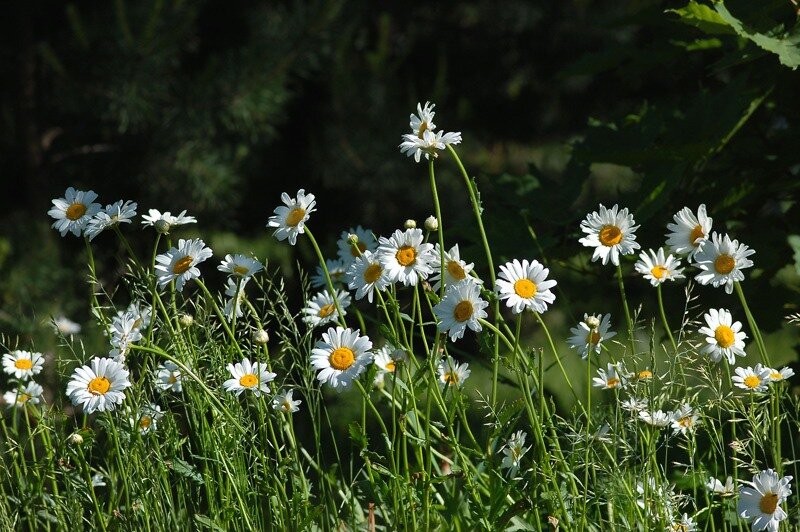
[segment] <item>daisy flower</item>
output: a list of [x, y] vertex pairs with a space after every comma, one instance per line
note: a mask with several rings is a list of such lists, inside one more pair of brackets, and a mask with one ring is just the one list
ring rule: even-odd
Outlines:
[[161, 363], [154, 373], [155, 381], [155, 385], [159, 390], [163, 392], [167, 391], [180, 392], [182, 391], [182, 382], [185, 378], [180, 369], [174, 362], [167, 360]]
[[770, 368], [770, 374], [769, 376], [770, 382], [778, 382], [786, 380], [793, 376], [795, 374], [794, 370], [788, 367], [783, 367], [782, 369], [778, 370]]
[[[335, 322], [339, 319], [339, 314], [336, 307], [336, 303], [328, 290], [323, 290], [315, 295], [308, 301], [307, 306], [301, 310], [305, 314], [303, 321], [313, 327], [324, 325], [328, 323]], [[340, 289], [337, 294], [338, 305], [343, 317], [347, 314], [345, 309], [351, 304], [351, 297], [349, 292]]]
[[427, 160], [439, 157], [435, 150], [444, 150], [449, 145], [454, 145], [462, 142], [462, 137], [460, 132], [446, 132], [440, 131], [435, 133], [430, 130], [425, 130], [422, 135], [406, 134], [402, 135], [403, 140], [399, 146], [402, 153], [414, 158], [416, 162], [420, 162], [423, 153]]
[[195, 217], [186, 215], [186, 210], [181, 211], [178, 215], [172, 215], [168, 210], [162, 213], [155, 209], [149, 209], [149, 213], [142, 216], [142, 223], [145, 227], [150, 226], [154, 227], [159, 233], [168, 234], [171, 228], [192, 223], [197, 223]]
[[17, 378], [26, 380], [38, 374], [43, 370], [44, 358], [42, 353], [19, 350], [15, 350], [10, 353], [4, 354], [2, 358], [2, 363], [4, 372]]
[[739, 321], [733, 322], [731, 313], [725, 309], [711, 309], [704, 316], [707, 326], [699, 328], [699, 333], [706, 335], [706, 345], [702, 347], [701, 351], [709, 356], [715, 362], [720, 361], [724, 356], [730, 364], [734, 364], [736, 356], [745, 357], [744, 345], [747, 334], [741, 331], [742, 325]]
[[437, 373], [441, 384], [445, 386], [452, 386], [461, 387], [466, 379], [470, 376], [471, 372], [467, 363], [460, 364], [454, 359], [448, 355], [438, 363]]
[[436, 126], [433, 121], [435, 114], [434, 110], [435, 104], [426, 101], [424, 106], [419, 102], [417, 106], [417, 114], [411, 113], [409, 125], [413, 134], [421, 137], [424, 132], [428, 130], [435, 130]]
[[644, 410], [639, 412], [639, 418], [648, 424], [660, 428], [665, 427], [670, 424], [671, 416], [661, 410], [653, 411]]
[[675, 254], [687, 255], [691, 261], [709, 235], [712, 227], [712, 219], [707, 216], [706, 211], [706, 206], [702, 203], [698, 209], [696, 217], [690, 208], [686, 207], [673, 216], [674, 223], [668, 223], [667, 228], [670, 232], [664, 236], [668, 237], [666, 243], [672, 250]]
[[345, 279], [348, 285], [351, 290], [356, 290], [356, 299], [361, 300], [365, 295], [371, 304], [372, 303], [375, 290], [383, 291], [390, 283], [385, 270], [381, 262], [376, 255], [367, 250], [351, 264], [346, 273]]
[[641, 411], [645, 411], [648, 407], [648, 403], [646, 399], [639, 399], [633, 396], [621, 402], [620, 405], [624, 410], [638, 414]]
[[756, 393], [765, 392], [770, 381], [770, 369], [763, 367], [760, 363], [753, 367], [744, 368], [740, 367], [735, 368], [736, 375], [732, 377], [732, 381], [738, 387]]
[[659, 248], [657, 252], [651, 250], [641, 253], [635, 267], [636, 271], [642, 274], [654, 287], [658, 286], [666, 281], [672, 281], [684, 278], [683, 272], [683, 268], [679, 268], [681, 261], [671, 255], [665, 256], [663, 248]]
[[680, 433], [685, 435], [688, 432], [692, 433], [695, 429], [699, 421], [699, 414], [688, 404], [682, 404], [671, 416], [671, 424], [674, 434]]
[[386, 372], [391, 373], [395, 372], [396, 368], [398, 362], [403, 363], [407, 361], [408, 359], [407, 353], [401, 349], [395, 349], [388, 345], [385, 345], [374, 352], [374, 364], [378, 367], [381, 372]]
[[251, 363], [249, 359], [245, 357], [241, 362], [235, 364], [230, 364], [226, 367], [233, 377], [227, 380], [222, 384], [225, 391], [232, 392], [239, 396], [243, 391], [251, 390], [257, 398], [263, 393], [269, 393], [270, 389], [268, 385], [276, 376], [276, 374], [268, 371], [267, 365], [259, 362]]
[[237, 318], [242, 316], [243, 312], [241, 308], [242, 303], [246, 297], [245, 287], [250, 278], [245, 278], [241, 279], [237, 282], [232, 276], [227, 279], [225, 293], [228, 298], [225, 302], [223, 313], [230, 320], [232, 320], [234, 316], [234, 312]]
[[372, 360], [372, 343], [367, 336], [361, 336], [358, 330], [346, 329], [341, 327], [330, 328], [322, 336], [322, 340], [317, 342], [311, 356], [311, 364], [315, 370], [318, 370], [317, 379], [322, 383], [326, 383], [337, 391], [347, 389]]
[[599, 354], [601, 350], [601, 342], [616, 336], [616, 332], [610, 330], [610, 314], [600, 315], [592, 315], [584, 314], [584, 320], [579, 322], [578, 326], [570, 329], [572, 335], [568, 340], [570, 347], [577, 349], [580, 353], [583, 359], [586, 359], [591, 351]]
[[482, 327], [478, 320], [488, 317], [485, 309], [489, 304], [480, 297], [480, 287], [473, 279], [466, 279], [458, 283], [450, 285], [441, 301], [433, 309], [435, 315], [439, 321], [437, 325], [439, 332], [448, 332], [452, 342], [462, 338], [467, 327], [476, 332], [482, 331]]
[[145, 435], [156, 430], [158, 422], [163, 415], [163, 413], [160, 406], [153, 403], [149, 403], [141, 408], [137, 414], [128, 407], [127, 412], [131, 426], [138, 431], [141, 435]]
[[134, 324], [135, 328], [142, 330], [149, 327], [152, 314], [152, 309], [149, 305], [145, 305], [137, 301], [133, 301], [129, 305], [126, 310], [121, 310], [117, 312], [117, 316], [121, 318], [125, 316], [129, 316], [133, 317], [135, 321]]
[[380, 237], [377, 254], [386, 271], [387, 279], [391, 282], [401, 282], [406, 286], [416, 286], [419, 280], [426, 280], [433, 272], [433, 265], [435, 258], [433, 251], [433, 244], [423, 243], [424, 238], [422, 230], [417, 228], [403, 230], [396, 230], [390, 238]]
[[3, 399], [8, 407], [14, 406], [18, 408], [21, 408], [29, 404], [35, 405], [40, 403], [42, 399], [43, 387], [33, 381], [29, 381], [24, 387], [20, 387], [18, 390], [5, 392], [3, 395]]
[[[332, 282], [335, 285], [340, 282], [345, 282], [346, 267], [344, 262], [340, 260], [335, 260], [326, 259], [325, 263]], [[316, 269], [316, 274], [311, 277], [311, 286], [317, 288], [327, 288], [327, 279], [325, 273], [325, 269], [319, 264]]]
[[786, 476], [779, 478], [777, 473], [771, 469], [767, 469], [753, 476], [752, 482], [744, 482], [750, 486], [740, 488], [737, 512], [740, 517], [752, 522], [752, 530], [767, 530], [771, 532], [777, 532], [781, 521], [785, 520], [789, 515], [780, 507], [792, 493], [790, 485], [793, 476]]
[[509, 476], [514, 477], [519, 469], [522, 457], [531, 447], [525, 447], [526, 433], [520, 430], [511, 436], [502, 450], [504, 455], [500, 468], [509, 468]]
[[710, 284], [715, 287], [724, 286], [726, 293], [731, 294], [733, 290], [733, 283], [745, 280], [742, 270], [753, 266], [753, 262], [748, 257], [755, 254], [755, 250], [730, 238], [727, 234], [722, 236], [714, 232], [710, 240], [706, 241], [695, 255], [695, 265], [702, 271], [694, 277], [701, 284], [706, 285]]
[[163, 287], [174, 280], [176, 289], [181, 292], [187, 281], [201, 276], [197, 265], [212, 256], [212, 250], [200, 239], [193, 239], [189, 240], [179, 239], [177, 248], [173, 247], [165, 253], [156, 256], [157, 265], [155, 267], [157, 273], [159, 286]]
[[129, 371], [121, 364], [109, 358], [94, 357], [89, 366], [85, 365], [75, 369], [67, 386], [66, 394], [75, 406], [82, 405], [84, 412], [91, 413], [95, 411], [110, 411], [123, 402], [125, 397], [124, 390], [132, 385], [129, 380]]
[[304, 225], [309, 218], [310, 214], [315, 211], [315, 196], [311, 194], [306, 195], [304, 189], [299, 189], [295, 198], [291, 198], [287, 193], [283, 193], [281, 197], [284, 204], [275, 208], [274, 215], [269, 218], [267, 226], [276, 228], [273, 234], [279, 241], [288, 240], [291, 245], [295, 245], [298, 234], [302, 234], [305, 232]]
[[127, 351], [129, 344], [134, 343], [142, 339], [142, 335], [139, 327], [142, 322], [140, 318], [134, 314], [126, 311], [112, 319], [110, 331], [110, 344], [123, 352]]
[[639, 226], [635, 226], [633, 217], [626, 208], [619, 211], [616, 204], [610, 210], [601, 204], [598, 211], [590, 213], [580, 225], [582, 231], [587, 235], [578, 241], [586, 247], [595, 247], [592, 262], [600, 259], [603, 265], [609, 262], [617, 266], [619, 265], [619, 255], [630, 255], [641, 246], [635, 241], [636, 237], [635, 232]]
[[52, 324], [56, 331], [65, 336], [69, 336], [81, 333], [81, 326], [77, 323], [70, 320], [63, 315], [62, 315], [54, 319], [53, 320]]
[[87, 223], [85, 230], [85, 235], [88, 236], [90, 241], [106, 229], [122, 223], [131, 223], [132, 218], [136, 216], [136, 211], [138, 206], [136, 202], [125, 200], [120, 200], [110, 205], [107, 205], [104, 210], [97, 212]]
[[51, 227], [59, 231], [62, 237], [69, 232], [79, 237], [90, 220], [101, 208], [101, 204], [92, 202], [97, 198], [97, 194], [92, 191], [81, 191], [70, 187], [66, 190], [64, 198], [52, 199], [53, 206], [47, 213], [56, 220]]
[[224, 272], [233, 277], [244, 278], [249, 278], [260, 271], [264, 269], [262, 263], [255, 258], [246, 256], [242, 254], [231, 255], [227, 254], [224, 259], [218, 267], [218, 270]]
[[620, 363], [613, 364], [608, 362], [607, 369], [599, 368], [597, 369], [598, 377], [593, 378], [593, 386], [602, 388], [603, 389], [623, 389], [627, 384], [627, 373]]
[[706, 488], [710, 491], [724, 497], [734, 495], [735, 489], [732, 476], [728, 476], [724, 485], [717, 479], [713, 477], [709, 477], [709, 481], [706, 483]]
[[295, 413], [299, 411], [299, 406], [303, 401], [293, 399], [293, 389], [289, 389], [276, 395], [272, 400], [272, 405], [273, 409], [289, 414], [290, 413]]
[[[349, 267], [354, 261], [366, 251], [374, 252], [377, 248], [377, 242], [371, 230], [365, 229], [360, 225], [347, 231], [342, 232], [340, 238], [337, 242], [338, 251], [337, 252], [339, 258], [345, 268]], [[351, 243], [354, 234], [356, 243]]]
[[689, 517], [687, 513], [684, 513], [679, 519], [673, 520], [671, 524], [666, 531], [671, 532], [695, 532], [698, 530], [697, 525], [693, 518]]
[[518, 314], [527, 309], [540, 313], [546, 312], [548, 304], [554, 303], [555, 295], [549, 290], [558, 283], [553, 280], [546, 280], [550, 270], [545, 268], [536, 260], [529, 261], [526, 259], [521, 262], [516, 259], [501, 266], [496, 285], [496, 290], [501, 300], [505, 300], [507, 307], [512, 308], [513, 314]]
[[[467, 263], [461, 259], [458, 244], [456, 244], [448, 251], [444, 251], [444, 285], [446, 287], [464, 280], [468, 278], [474, 267], [474, 263]], [[433, 272], [430, 278], [432, 285], [432, 291], [438, 291], [441, 287], [441, 276], [442, 272], [441, 261], [442, 254], [440, 252], [438, 244], [435, 243], [433, 253], [434, 260], [432, 263]], [[484, 282], [474, 277], [470, 277], [480, 284]]]

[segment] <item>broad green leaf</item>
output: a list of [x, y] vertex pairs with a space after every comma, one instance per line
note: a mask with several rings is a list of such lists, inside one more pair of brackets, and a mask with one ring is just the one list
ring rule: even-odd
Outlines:
[[668, 13], [674, 13], [680, 16], [680, 21], [695, 27], [710, 35], [735, 34], [735, 32], [724, 18], [711, 7], [691, 0], [685, 7], [667, 10]]
[[[717, 3], [714, 7], [724, 21], [730, 25], [735, 31], [739, 35], [751, 41], [761, 48], [777, 55], [782, 64], [795, 70], [800, 65], [800, 32], [795, 29], [790, 33], [780, 37], [757, 32], [745, 26], [743, 22], [731, 14], [723, 3]], [[777, 29], [774, 33], [778, 33]]]

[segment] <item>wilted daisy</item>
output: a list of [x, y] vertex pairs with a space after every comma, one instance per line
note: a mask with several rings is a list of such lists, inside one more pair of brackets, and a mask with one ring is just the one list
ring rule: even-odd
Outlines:
[[66, 394], [75, 406], [81, 405], [85, 413], [91, 413], [95, 411], [110, 411], [123, 402], [125, 397], [124, 390], [132, 385], [129, 380], [129, 371], [121, 364], [109, 358], [94, 357], [89, 366], [85, 365], [75, 369], [67, 386]]
[[[313, 296], [302, 310], [304, 316], [303, 321], [313, 327], [324, 325], [338, 320], [339, 316], [334, 299], [331, 295], [328, 290], [323, 290]], [[337, 297], [339, 309], [344, 317], [347, 314], [346, 309], [351, 303], [351, 295], [346, 291], [340, 289], [337, 293]]]
[[249, 278], [263, 269], [263, 264], [255, 258], [240, 254], [233, 255], [227, 254], [224, 259], [218, 267], [218, 270], [226, 273], [233, 277], [242, 278]]
[[198, 223], [195, 217], [186, 215], [186, 210], [181, 211], [178, 215], [172, 215], [168, 210], [162, 213], [155, 209], [149, 209], [149, 213], [142, 215], [142, 223], [145, 227], [150, 226], [154, 227], [159, 233], [168, 234], [172, 227], [194, 223]]
[[[333, 260], [327, 259], [325, 262], [332, 284], [336, 285], [337, 283], [345, 281], [346, 268], [344, 262], [340, 260]], [[316, 274], [311, 277], [311, 286], [317, 288], [328, 288], [327, 279], [325, 273], [325, 269], [319, 264], [316, 269]]]
[[454, 359], [448, 355], [439, 362], [437, 370], [440, 383], [446, 386], [452, 386], [461, 387], [466, 379], [470, 376], [471, 372], [467, 363], [460, 364]]
[[403, 230], [396, 230], [390, 238], [380, 237], [377, 254], [386, 271], [387, 279], [391, 282], [401, 282], [406, 286], [414, 286], [421, 280], [427, 279], [433, 272], [433, 264], [435, 260], [432, 244], [422, 242], [424, 238], [422, 230], [417, 228]]
[[101, 204], [92, 202], [97, 198], [97, 194], [92, 191], [81, 191], [70, 187], [66, 190], [64, 198], [52, 199], [53, 206], [47, 213], [56, 220], [51, 226], [60, 232], [61, 236], [65, 236], [69, 231], [76, 236], [80, 236], [90, 219], [101, 209]]
[[531, 447], [525, 447], [526, 433], [520, 430], [511, 436], [502, 450], [504, 456], [501, 464], [501, 468], [508, 468], [510, 477], [514, 477], [519, 469], [522, 457]]
[[[474, 263], [467, 263], [461, 259], [458, 244], [456, 244], [448, 251], [444, 251], [444, 283], [445, 287], [467, 279], [474, 268]], [[432, 264], [433, 272], [429, 280], [432, 284], [432, 289], [437, 292], [441, 287], [441, 276], [442, 272], [441, 263], [441, 255], [438, 244], [435, 244], [433, 252], [434, 260]], [[482, 281], [474, 277], [469, 277], [481, 285]]]
[[272, 405], [273, 409], [289, 414], [294, 413], [299, 411], [299, 406], [303, 401], [293, 399], [293, 389], [289, 389], [276, 395], [272, 400]]
[[136, 202], [125, 200], [120, 200], [108, 206], [98, 212], [89, 220], [85, 229], [85, 234], [91, 241], [98, 235], [106, 229], [122, 223], [131, 223], [132, 219], [136, 216], [136, 211], [138, 206]]
[[141, 318], [132, 313], [126, 311], [120, 315], [113, 317], [110, 329], [110, 343], [122, 353], [127, 352], [129, 345], [142, 339], [141, 329], [140, 331]]
[[309, 219], [309, 215], [315, 211], [315, 197], [312, 193], [306, 195], [304, 189], [299, 189], [295, 198], [291, 198], [287, 193], [282, 193], [281, 198], [284, 204], [275, 208], [274, 215], [270, 217], [267, 226], [276, 228], [273, 234], [279, 241], [288, 239], [291, 245], [295, 245], [298, 234], [303, 234], [305, 231], [304, 224]]
[[160, 406], [153, 403], [149, 403], [136, 412], [129, 408], [127, 410], [129, 421], [132, 427], [143, 436], [156, 430], [158, 422], [163, 415], [163, 413]]
[[671, 418], [671, 425], [673, 430], [673, 434], [681, 433], [682, 434], [690, 433], [694, 431], [699, 421], [699, 414], [688, 404], [682, 404], [677, 410], [672, 413]]
[[38, 374], [43, 370], [44, 358], [41, 353], [21, 350], [16, 350], [3, 355], [2, 362], [4, 372], [18, 379], [28, 379]]
[[670, 532], [695, 532], [698, 530], [697, 525], [693, 518], [689, 516], [684, 512], [680, 518], [671, 522], [670, 526], [667, 530]]
[[779, 478], [777, 473], [771, 469], [767, 469], [753, 476], [752, 482], [744, 482], [750, 486], [740, 488], [737, 509], [738, 516], [752, 522], [752, 530], [768, 530], [772, 532], [777, 532], [781, 521], [785, 520], [788, 516], [781, 506], [792, 493], [790, 485], [793, 476], [786, 476]]
[[621, 401], [620, 406], [625, 410], [637, 414], [642, 411], [648, 408], [648, 403], [646, 399], [639, 399], [633, 396], [623, 401]]
[[173, 247], [165, 253], [156, 256], [157, 265], [155, 267], [157, 273], [159, 286], [163, 287], [174, 279], [176, 290], [181, 291], [188, 280], [201, 277], [197, 265], [212, 256], [212, 250], [200, 239], [193, 239], [189, 240], [179, 239], [177, 248]]
[[672, 251], [677, 254], [688, 255], [689, 259], [691, 260], [709, 236], [712, 226], [712, 219], [707, 216], [706, 211], [706, 206], [702, 203], [698, 209], [696, 217], [690, 208], [686, 207], [673, 216], [674, 222], [667, 225], [667, 229], [671, 232], [665, 235], [667, 238], [666, 244], [671, 247]]
[[747, 334], [741, 331], [742, 325], [739, 321], [733, 322], [731, 313], [725, 309], [710, 309], [704, 316], [707, 326], [699, 329], [699, 333], [706, 335], [706, 345], [702, 347], [701, 351], [709, 356], [713, 361], [718, 362], [724, 357], [733, 365], [736, 356], [745, 357], [744, 345]]
[[318, 370], [317, 379], [322, 383], [326, 383], [331, 387], [338, 391], [349, 388], [352, 383], [372, 360], [372, 343], [367, 336], [361, 336], [358, 330], [346, 329], [341, 327], [331, 328], [322, 335], [322, 340], [317, 342], [311, 356], [311, 363], [315, 370]]
[[753, 263], [748, 257], [755, 254], [755, 250], [730, 238], [727, 234], [722, 236], [714, 232], [710, 240], [705, 242], [695, 256], [695, 265], [703, 271], [697, 274], [694, 278], [701, 284], [706, 285], [710, 284], [715, 287], [724, 286], [726, 293], [730, 294], [733, 290], [733, 283], [744, 280], [742, 269], [752, 267]]
[[647, 252], [641, 252], [639, 260], [635, 265], [635, 269], [644, 276], [644, 278], [650, 281], [651, 285], [655, 287], [667, 281], [672, 281], [684, 278], [682, 272], [684, 268], [679, 268], [681, 261], [671, 255], [666, 257], [663, 248], [659, 248], [657, 252], [650, 250]]
[[480, 287], [473, 279], [465, 279], [455, 284], [450, 285], [441, 301], [433, 309], [438, 321], [437, 327], [440, 332], [448, 332], [451, 340], [455, 341], [462, 338], [467, 327], [476, 332], [482, 331], [482, 327], [478, 320], [488, 317], [485, 309], [489, 304], [480, 297]]
[[582, 231], [587, 235], [578, 241], [586, 247], [595, 247], [592, 261], [600, 260], [604, 265], [610, 262], [615, 265], [619, 265], [619, 256], [631, 254], [641, 246], [635, 241], [636, 237], [635, 232], [639, 226], [635, 226], [633, 217], [626, 208], [619, 210], [616, 204], [610, 210], [601, 204], [598, 211], [590, 213], [580, 225]]
[[593, 378], [593, 386], [602, 388], [603, 389], [619, 389], [624, 388], [627, 384], [627, 373], [620, 363], [613, 364], [608, 362], [607, 369], [599, 368], [597, 369], [598, 377]]
[[238, 395], [247, 390], [251, 390], [257, 398], [263, 393], [270, 393], [269, 383], [276, 377], [275, 373], [269, 372], [266, 364], [258, 362], [251, 363], [249, 359], [245, 357], [242, 361], [235, 364], [230, 364], [226, 367], [233, 377], [227, 380], [222, 384], [225, 391], [232, 392]]
[[8, 391], [3, 394], [3, 399], [8, 407], [15, 406], [19, 408], [23, 407], [29, 404], [34, 405], [40, 403], [42, 399], [43, 387], [33, 381], [29, 381], [24, 387], [21, 387], [16, 390]]
[[356, 299], [360, 300], [366, 295], [369, 302], [372, 303], [375, 290], [383, 291], [390, 283], [383, 265], [376, 255], [367, 250], [351, 264], [346, 274], [346, 281], [350, 290], [356, 290]]
[[66, 316], [61, 315], [53, 320], [53, 326], [57, 332], [65, 336], [69, 336], [81, 333], [81, 326], [77, 323], [72, 321], [65, 317]]
[[570, 347], [577, 349], [580, 353], [583, 359], [587, 358], [591, 350], [600, 354], [602, 341], [609, 339], [616, 336], [616, 332], [610, 330], [610, 314], [600, 315], [592, 315], [584, 314], [584, 320], [579, 322], [578, 326], [570, 329], [572, 335], [568, 340]]
[[141, 330], [146, 329], [149, 327], [152, 314], [152, 308], [148, 305], [144, 305], [137, 301], [132, 301], [127, 308], [128, 309], [118, 311], [117, 316], [121, 318], [124, 316], [130, 316], [134, 318], [134, 327]]
[[409, 125], [413, 135], [421, 136], [426, 130], [435, 130], [436, 126], [433, 121], [435, 114], [434, 110], [435, 104], [426, 101], [424, 106], [419, 102], [417, 106], [417, 114], [411, 113]]
[[169, 360], [167, 360], [161, 363], [155, 372], [155, 385], [161, 392], [165, 391], [182, 392], [182, 382], [185, 378], [180, 369], [175, 363]]
[[555, 301], [555, 295], [549, 290], [558, 283], [553, 280], [546, 280], [550, 270], [545, 268], [536, 260], [529, 261], [526, 259], [521, 262], [516, 259], [501, 266], [496, 283], [496, 290], [501, 300], [505, 300], [507, 307], [511, 308], [514, 314], [518, 314], [527, 309], [540, 313], [546, 312], [548, 305]]
[[778, 382], [786, 380], [793, 376], [795, 374], [794, 370], [788, 367], [783, 367], [782, 369], [778, 370], [770, 368], [770, 373], [769, 378], [771, 382]]
[[250, 278], [236, 280], [232, 277], [229, 277], [226, 282], [225, 294], [228, 298], [225, 302], [223, 313], [229, 320], [233, 320], [234, 314], [237, 318], [242, 316], [243, 312], [241, 308], [242, 303], [246, 297], [245, 287]]
[[650, 425], [660, 428], [665, 427], [670, 424], [671, 416], [661, 410], [651, 411], [643, 410], [638, 413], [641, 420]]
[[765, 392], [770, 381], [770, 369], [763, 367], [760, 363], [755, 366], [746, 368], [740, 367], [735, 368], [736, 375], [732, 377], [733, 383], [738, 387], [756, 393]]
[[[346, 231], [342, 232], [340, 238], [337, 242], [338, 249], [337, 254], [345, 269], [362, 254], [367, 251], [374, 252], [377, 248], [377, 242], [371, 230], [366, 229], [359, 225]], [[355, 244], [351, 243], [354, 239]]]
[[709, 479], [706, 484], [706, 488], [710, 491], [724, 497], [730, 496], [734, 495], [735, 489], [732, 476], [728, 476], [724, 485], [717, 479], [713, 477], [709, 477]]

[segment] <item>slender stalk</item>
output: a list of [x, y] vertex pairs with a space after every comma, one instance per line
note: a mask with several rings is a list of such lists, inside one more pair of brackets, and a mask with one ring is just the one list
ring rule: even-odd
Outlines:
[[338, 321], [343, 328], [347, 327], [346, 322], [338, 301], [338, 294], [335, 288], [326, 263], [317, 242], [307, 224], [305, 227], [305, 232], [311, 242], [324, 273], [326, 281], [327, 287], [333, 300], [336, 309]]
[[617, 264], [616, 268], [619, 288], [627, 323], [629, 340], [631, 345], [631, 354], [635, 356], [636, 352], [633, 322], [631, 316], [626, 296], [621, 265]]
[[673, 336], [669, 325], [667, 319], [664, 308], [662, 294], [662, 286], [660, 283], [657, 287], [657, 295], [660, 314], [662, 321], [664, 327], [666, 331], [672, 345], [674, 351], [677, 351], [677, 345], [675, 340]]

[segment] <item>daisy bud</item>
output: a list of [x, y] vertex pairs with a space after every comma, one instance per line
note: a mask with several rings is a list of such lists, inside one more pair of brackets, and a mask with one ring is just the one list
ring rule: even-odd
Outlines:
[[359, 238], [357, 234], [351, 233], [347, 236], [348, 243], [353, 246], [356, 246], [359, 242]]
[[416, 228], [416, 221], [412, 219], [407, 219], [404, 224], [404, 228], [407, 229], [412, 229]]
[[600, 319], [593, 315], [586, 318], [585, 323], [591, 330], [596, 330], [600, 325]]
[[194, 319], [192, 315], [188, 314], [181, 314], [179, 317], [179, 323], [184, 326], [188, 327], [194, 324]]
[[79, 433], [73, 433], [69, 438], [69, 442], [74, 445], [79, 445], [83, 443], [84, 439]]
[[430, 232], [434, 232], [438, 230], [439, 224], [437, 218], [433, 216], [429, 216], [424, 223], [425, 229]]
[[267, 344], [269, 340], [269, 336], [266, 330], [261, 329], [257, 329], [253, 334], [253, 340], [256, 344], [263, 345]]
[[171, 228], [171, 224], [167, 221], [163, 219], [159, 219], [154, 223], [154, 227], [158, 233], [163, 234], [168, 234]]

